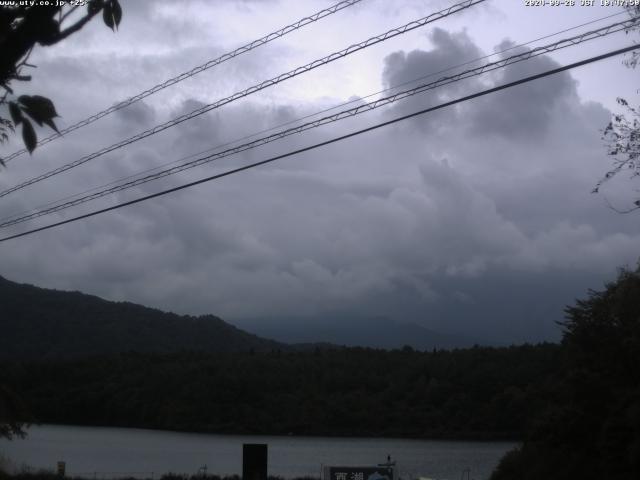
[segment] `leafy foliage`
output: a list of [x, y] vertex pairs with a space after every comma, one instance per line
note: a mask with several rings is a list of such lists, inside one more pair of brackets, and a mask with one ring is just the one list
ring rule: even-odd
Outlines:
[[[8, 133], [14, 133], [15, 129], [11, 120], [1, 117], [0, 118], [0, 143], [3, 143], [9, 139]], [[0, 156], [0, 165], [6, 166], [4, 161]]]
[[[29, 2], [15, 2], [16, 5], [0, 5], [0, 50], [3, 54], [0, 58], [0, 86], [5, 90], [0, 100], [0, 106], [7, 104], [11, 119], [0, 117], [0, 144], [8, 140], [8, 134], [15, 131], [15, 126], [22, 124], [22, 138], [30, 154], [37, 147], [37, 134], [30, 120], [34, 121], [40, 126], [45, 125], [58, 132], [53, 119], [58, 116], [52, 101], [45, 97], [37, 95], [31, 96], [23, 95], [14, 100], [15, 95], [11, 82], [16, 81], [31, 81], [31, 76], [21, 74], [23, 69], [34, 66], [27, 63], [30, 54], [35, 45], [49, 46], [57, 43], [78, 31], [96, 15], [102, 11], [104, 24], [115, 31], [122, 20], [122, 10], [117, 0], [90, 0], [87, 4], [85, 13], [68, 25], [68, 21], [80, 7], [69, 5], [54, 6], [55, 1], [47, 5], [25, 5]], [[0, 164], [5, 165], [0, 157]]]
[[[0, 144], [7, 141], [10, 134], [15, 132], [15, 126], [22, 124], [22, 139], [28, 151], [32, 153], [37, 145], [37, 135], [32, 123], [33, 120], [40, 126], [46, 125], [54, 130], [58, 131], [53, 119], [58, 116], [52, 100], [39, 95], [20, 95], [14, 101], [15, 93], [11, 84], [15, 81], [31, 81], [31, 76], [21, 74], [23, 69], [34, 66], [27, 63], [29, 56], [35, 45], [48, 46], [55, 44], [78, 31], [98, 13], [102, 10], [109, 14], [109, 21], [105, 16], [105, 23], [114, 30], [121, 21], [122, 13], [118, 0], [88, 0], [86, 13], [69, 25], [67, 21], [80, 6], [65, 5], [55, 6], [55, 2], [45, 2], [49, 5], [43, 5], [38, 2], [5, 2], [0, 7], [0, 87], [5, 90], [0, 99], [0, 108], [6, 104], [11, 118], [6, 118], [0, 115]], [[9, 438], [22, 433], [22, 425], [14, 419], [20, 412], [17, 398], [0, 382], [0, 438]], [[6, 166], [4, 160], [0, 156], [0, 165]]]
[[[627, 110], [626, 114], [615, 114], [612, 120], [604, 130], [603, 137], [608, 142], [608, 154], [614, 158], [613, 168], [605, 174], [605, 177], [599, 181], [594, 189], [594, 193], [598, 192], [603, 183], [610, 179], [619, 173], [624, 170], [630, 171], [632, 177], [636, 177], [640, 176], [640, 113], [637, 109], [630, 106], [626, 100], [622, 98], [618, 98], [617, 103]], [[629, 211], [640, 208], [640, 198], [633, 202], [634, 206]]]
[[24, 430], [25, 422], [30, 419], [30, 415], [25, 405], [21, 399], [15, 392], [5, 385], [0, 384], [0, 438], [11, 439], [15, 437], [23, 437], [25, 434]]
[[109, 0], [104, 4], [103, 13], [103, 19], [105, 24], [110, 28], [115, 31], [119, 25], [122, 17], [122, 10], [117, 0]]
[[[603, 131], [603, 138], [607, 145], [607, 152], [613, 159], [613, 166], [596, 185], [593, 190], [593, 194], [599, 192], [603, 184], [623, 171], [630, 171], [632, 179], [640, 175], [640, 112], [634, 108], [623, 98], [617, 98], [617, 103], [627, 112], [614, 114], [612, 119]], [[634, 51], [625, 63], [629, 68], [635, 68], [640, 60], [640, 52]], [[632, 18], [640, 18], [640, 6], [626, 6], [627, 11]], [[626, 210], [617, 210], [621, 213], [627, 213], [640, 208], [640, 197], [633, 202], [633, 206]], [[628, 30], [627, 33], [640, 30], [640, 23]]]
[[557, 394], [553, 402], [532, 423], [522, 447], [508, 454], [494, 473], [493, 480], [515, 479], [522, 480], [545, 478], [550, 480], [571, 478], [592, 479], [617, 479], [640, 478], [640, 348], [640, 267], [635, 271], [622, 270], [616, 282], [609, 284], [603, 292], [591, 291], [587, 299], [578, 301], [575, 306], [567, 308], [562, 346], [567, 360], [554, 382]]

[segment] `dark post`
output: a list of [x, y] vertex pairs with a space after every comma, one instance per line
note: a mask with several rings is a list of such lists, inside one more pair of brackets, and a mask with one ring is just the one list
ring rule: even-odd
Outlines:
[[243, 444], [243, 471], [242, 476], [243, 480], [267, 480], [267, 444]]

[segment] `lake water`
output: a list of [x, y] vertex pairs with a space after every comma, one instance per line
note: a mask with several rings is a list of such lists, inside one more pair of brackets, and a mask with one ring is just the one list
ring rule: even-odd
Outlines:
[[43, 425], [30, 428], [26, 440], [0, 441], [0, 454], [16, 468], [25, 467], [54, 470], [57, 461], [66, 461], [67, 476], [80, 475], [104, 479], [127, 475], [158, 478], [166, 472], [195, 474], [201, 466], [206, 465], [209, 473], [223, 475], [242, 474], [242, 444], [247, 443], [268, 443], [268, 474], [289, 478], [301, 476], [319, 477], [322, 465], [373, 465], [385, 461], [389, 454], [397, 463], [397, 476], [405, 480], [426, 477], [455, 480], [460, 479], [463, 470], [470, 469], [470, 479], [482, 480], [487, 479], [503, 454], [515, 445], [509, 442], [479, 442], [352, 438], [250, 436], [201, 434], [133, 429]]

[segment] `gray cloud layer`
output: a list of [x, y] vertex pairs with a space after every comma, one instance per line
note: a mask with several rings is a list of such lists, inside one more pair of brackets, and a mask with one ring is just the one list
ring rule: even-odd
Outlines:
[[[559, 335], [554, 322], [562, 317], [561, 307], [611, 276], [617, 266], [637, 261], [640, 231], [635, 223], [611, 213], [590, 191], [606, 161], [598, 132], [609, 116], [601, 105], [580, 101], [570, 72], [474, 101], [217, 182], [5, 245], [0, 249], [3, 276], [51, 287], [77, 289], [116, 299], [126, 299], [181, 312], [214, 313], [229, 318], [287, 315], [316, 316], [335, 311], [356, 315], [385, 315], [401, 320], [411, 320], [436, 329], [507, 341], [554, 339]], [[120, 177], [314, 111], [324, 106], [270, 105], [249, 99], [180, 126], [129, 149], [119, 151], [57, 182], [56, 191], [72, 192], [105, 179]], [[455, 84], [365, 118], [329, 127], [240, 156], [245, 161], [259, 159], [490, 86], [509, 81], [558, 65], [553, 59], [540, 57], [485, 78]], [[387, 88], [483, 55], [468, 34], [437, 28], [421, 48], [388, 56], [382, 66], [382, 82]], [[40, 156], [40, 167], [64, 155], [66, 159], [195, 107], [200, 100], [190, 98], [154, 100], [120, 111], [111, 126], [91, 129], [66, 144], [58, 143]], [[179, 176], [181, 181], [196, 178], [239, 161], [235, 159]], [[62, 78], [73, 68], [57, 59], [43, 69]], [[1, 210], [6, 214], [29, 206], [19, 197], [8, 197]], [[120, 68], [142, 69], [145, 61], [134, 57], [119, 59]], [[251, 77], [268, 58], [242, 64]], [[0, 181], [3, 187], [29, 171], [12, 173]], [[51, 196], [50, 188], [43, 188], [34, 194], [38, 202]], [[61, 100], [82, 110], [81, 104], [66, 93]], [[156, 191], [160, 186], [148, 185], [137, 193]], [[121, 193], [117, 200], [132, 198], [135, 193]], [[178, 184], [177, 178], [161, 182], [162, 186]], [[498, 49], [511, 46], [506, 40]], [[76, 75], [89, 75], [81, 68]]]

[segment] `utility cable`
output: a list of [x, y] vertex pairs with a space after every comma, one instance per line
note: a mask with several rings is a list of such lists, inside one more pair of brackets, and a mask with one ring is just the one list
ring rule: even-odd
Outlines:
[[577, 62], [523, 78], [519, 80], [488, 89], [406, 115], [337, 137], [260, 161], [230, 170], [185, 184], [132, 200], [47, 225], [14, 235], [0, 238], [0, 243], [32, 234], [122, 208], [215, 180], [279, 160], [309, 151], [372, 131], [412, 118], [493, 93], [527, 83], [572, 69], [636, 50], [640, 49], [640, 45], [632, 45], [627, 47], [613, 51]]
[[131, 174], [68, 196], [42, 204], [36, 207], [0, 218], [0, 224], [16, 217], [34, 213], [56, 204], [108, 187], [169, 166], [178, 164], [203, 154], [215, 151], [234, 144], [278, 129], [341, 108], [399, 88], [429, 78], [496, 56], [502, 55], [507, 52], [525, 47], [545, 39], [549, 38], [618, 16], [626, 14], [625, 10], [605, 16], [597, 18], [556, 32], [482, 56], [435, 72], [424, 75], [402, 83], [393, 85], [387, 88], [324, 109], [295, 119], [272, 126], [267, 128], [223, 143], [160, 165]]
[[326, 64], [345, 57], [353, 53], [416, 29], [483, 2], [487, 0], [466, 0], [448, 8], [398, 27], [337, 52], [331, 54], [325, 57], [302, 66], [227, 97], [161, 124], [127, 139], [100, 150], [26, 181], [0, 192], [1, 197], [76, 167], [103, 155], [160, 132], [239, 99]]
[[25, 211], [19, 212], [0, 218], [0, 223], [25, 215], [37, 212], [46, 208], [97, 190], [106, 188], [151, 172], [156, 171], [171, 165], [175, 165], [193, 158], [237, 143], [278, 129], [344, 107], [399, 88], [429, 78], [496, 56], [531, 45], [542, 40], [546, 39], [621, 15], [625, 15], [627, 11], [622, 11], [605, 16], [597, 18], [547, 35], [488, 54], [435, 72], [424, 75], [348, 101], [264, 129], [182, 157], [176, 160], [143, 170], [82, 191], [68, 196], [39, 205]]
[[[61, 130], [39, 141], [36, 145], [40, 146], [61, 137], [65, 134], [90, 124], [101, 118], [117, 111], [184, 80], [236, 57], [284, 36], [303, 27], [358, 3], [363, 0], [344, 0], [330, 7], [303, 18], [294, 23], [262, 37], [236, 49], [204, 63], [152, 87], [134, 96], [129, 98]], [[28, 151], [27, 149], [21, 149], [5, 157], [4, 162], [6, 163]]]
[[13, 219], [0, 222], [0, 228], [4, 228], [88, 202], [112, 194], [131, 188], [217, 160], [267, 144], [280, 139], [382, 107], [415, 95], [429, 91], [446, 85], [477, 76], [545, 54], [628, 29], [635, 24], [636, 18], [612, 24], [593, 31], [587, 32], [496, 61], [450, 76], [441, 78], [436, 81], [399, 92], [392, 95], [339, 112], [259, 139], [170, 168], [124, 183], [47, 208], [42, 209]]

